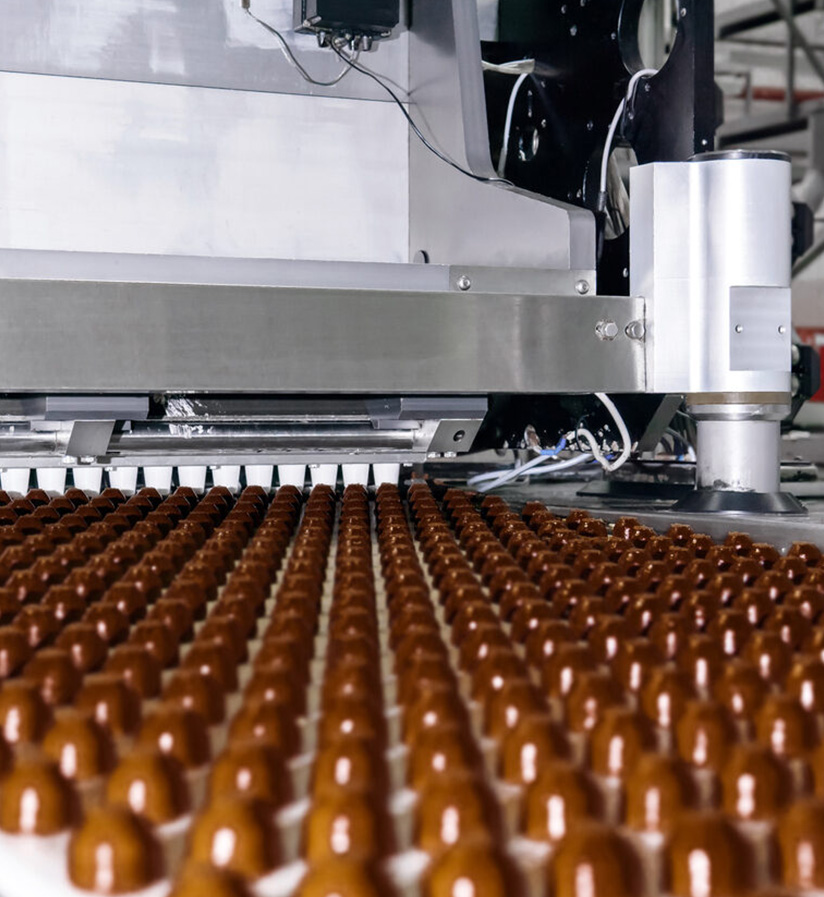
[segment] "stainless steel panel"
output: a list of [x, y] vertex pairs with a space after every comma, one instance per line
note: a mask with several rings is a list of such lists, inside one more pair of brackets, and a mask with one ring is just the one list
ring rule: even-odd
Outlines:
[[[2, 27], [0, 31], [0, 69], [8, 71], [262, 91], [378, 98], [385, 101], [387, 95], [369, 78], [353, 72], [331, 90], [307, 84], [286, 61], [274, 38], [243, 11], [239, 0], [11, 0], [2, 0]], [[318, 48], [316, 37], [292, 33], [292, 0], [252, 0], [254, 14], [281, 30], [308, 71], [319, 80], [328, 80], [341, 70], [341, 62], [331, 51]], [[363, 57], [364, 62], [404, 87], [407, 79], [407, 36], [401, 27], [396, 38], [381, 43], [378, 50]]]
[[593, 285], [596, 273], [590, 270], [500, 268], [422, 264], [345, 262], [287, 259], [216, 258], [38, 250], [0, 250], [0, 279], [69, 280], [154, 283], [208, 283], [214, 285], [308, 287], [319, 288], [442, 291], [555, 294], [573, 294], [580, 279]]
[[73, 251], [384, 262], [407, 262], [408, 247], [407, 125], [397, 108], [386, 103], [0, 73], [0, 248]]
[[79, 458], [84, 457], [93, 457], [106, 453], [116, 421], [94, 420], [77, 420], [72, 424], [70, 434], [66, 448], [65, 454]]
[[[168, 392], [393, 393], [481, 394], [499, 392], [642, 392], [645, 382], [643, 346], [623, 334], [629, 321], [643, 318], [643, 300], [628, 298], [406, 292], [309, 290], [243, 287], [23, 281], [0, 281], [0, 392]], [[604, 342], [596, 336], [596, 325], [606, 317], [619, 324], [619, 338]]]
[[729, 320], [730, 368], [735, 371], [786, 371], [791, 365], [792, 300], [790, 288], [732, 287], [730, 291], [730, 316]]
[[[782, 159], [755, 157], [720, 157], [711, 155], [683, 163], [656, 163], [635, 167], [631, 173], [631, 292], [645, 296], [652, 309], [652, 324], [648, 341], [650, 391], [678, 393], [788, 393], [790, 388], [789, 293], [791, 274], [791, 165]], [[776, 351], [764, 359], [766, 366], [751, 367], [751, 353], [745, 349], [737, 356], [735, 327], [741, 326], [745, 343], [764, 323], [732, 314], [749, 306], [755, 312], [758, 295], [765, 297], [767, 315], [774, 325]]]
[[[433, 262], [442, 264], [594, 269], [595, 241], [594, 217], [587, 211], [561, 205], [510, 186], [475, 182], [438, 159], [417, 141], [410, 141], [410, 258], [422, 250]], [[416, 103], [412, 113], [437, 146], [460, 165], [483, 177], [495, 176], [491, 162], [481, 61], [477, 6], [464, 0], [416, 0], [410, 34], [410, 94]]]

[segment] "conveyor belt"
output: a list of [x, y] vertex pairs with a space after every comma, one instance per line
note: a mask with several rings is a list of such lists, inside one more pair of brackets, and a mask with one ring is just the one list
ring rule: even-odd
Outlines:
[[113, 489], [92, 500], [76, 489], [56, 499], [38, 491], [0, 507], [0, 676], [0, 891], [7, 897], [37, 893], [227, 894], [409, 897], [740, 894], [782, 882], [792, 888], [824, 888], [824, 624], [824, 566], [819, 548], [799, 542], [785, 554], [742, 533], [729, 533], [721, 544], [681, 522], [662, 535], [628, 516], [609, 525], [579, 509], [562, 518], [532, 500], [517, 514], [499, 496], [476, 500], [455, 489], [438, 499], [421, 483], [404, 500], [395, 486], [382, 486], [373, 501], [363, 488], [316, 487], [305, 502], [297, 488], [247, 489], [237, 498], [218, 488], [201, 497], [183, 488], [165, 499], [148, 489], [127, 500]]

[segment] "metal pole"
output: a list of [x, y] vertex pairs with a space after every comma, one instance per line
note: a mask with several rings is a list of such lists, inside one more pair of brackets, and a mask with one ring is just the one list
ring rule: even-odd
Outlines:
[[[788, 24], [787, 45], [786, 74], [786, 93], [785, 100], [787, 115], [788, 119], [793, 119], [796, 113], [795, 90], [795, 60], [796, 42], [792, 28]], [[795, 8], [795, 0], [790, 0], [790, 14], [794, 22]]]
[[796, 45], [802, 49], [809, 63], [821, 80], [824, 81], [824, 65], [817, 56], [811, 44], [807, 39], [803, 32], [797, 27], [792, 10], [783, 0], [771, 0], [774, 6], [786, 23]]

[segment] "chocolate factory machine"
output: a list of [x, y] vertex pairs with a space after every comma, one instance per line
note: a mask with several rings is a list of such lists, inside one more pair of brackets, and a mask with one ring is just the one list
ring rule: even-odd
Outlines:
[[[6, 489], [25, 493], [31, 480], [58, 492], [70, 477], [83, 488], [223, 484], [262, 484], [323, 482], [381, 482], [414, 465], [454, 460], [486, 450], [578, 450], [611, 472], [681, 408], [696, 428], [696, 490], [682, 501], [682, 509], [800, 513], [802, 506], [779, 490], [779, 427], [791, 403], [790, 278], [794, 215], [790, 160], [776, 153], [713, 152], [719, 102], [713, 79], [713, 4], [681, 0], [673, 49], [661, 70], [644, 66], [637, 41], [642, 0], [578, 5], [414, 0], [407, 9], [398, 2], [246, 0], [86, 3], [76, 15], [64, 3], [12, 1], [0, 37], [0, 477]], [[621, 170], [630, 152], [640, 164]]]
[[647, 0], [0, 0], [0, 897], [759, 897], [824, 893], [824, 518], [808, 496], [818, 474], [787, 484], [785, 428], [815, 386], [810, 353], [792, 342], [791, 265], [808, 244], [813, 213], [792, 201], [792, 161], [778, 152], [718, 149], [712, 0], [653, 1], [674, 37], [665, 54], [650, 53], [643, 37]]

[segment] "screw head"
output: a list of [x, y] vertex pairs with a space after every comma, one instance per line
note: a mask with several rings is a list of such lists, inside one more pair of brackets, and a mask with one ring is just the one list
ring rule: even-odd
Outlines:
[[458, 288], [462, 291], [467, 291], [471, 289], [472, 283], [470, 278], [466, 275], [462, 275], [457, 279], [457, 284]]
[[576, 292], [580, 295], [587, 295], [590, 290], [590, 285], [587, 280], [581, 279], [576, 282], [575, 287]]
[[640, 341], [645, 338], [645, 326], [643, 322], [638, 320], [629, 322], [625, 329], [625, 333], [630, 339]]
[[618, 325], [613, 321], [600, 321], [596, 326], [596, 334], [598, 338], [604, 341], [612, 341], [618, 336], [619, 330]]

